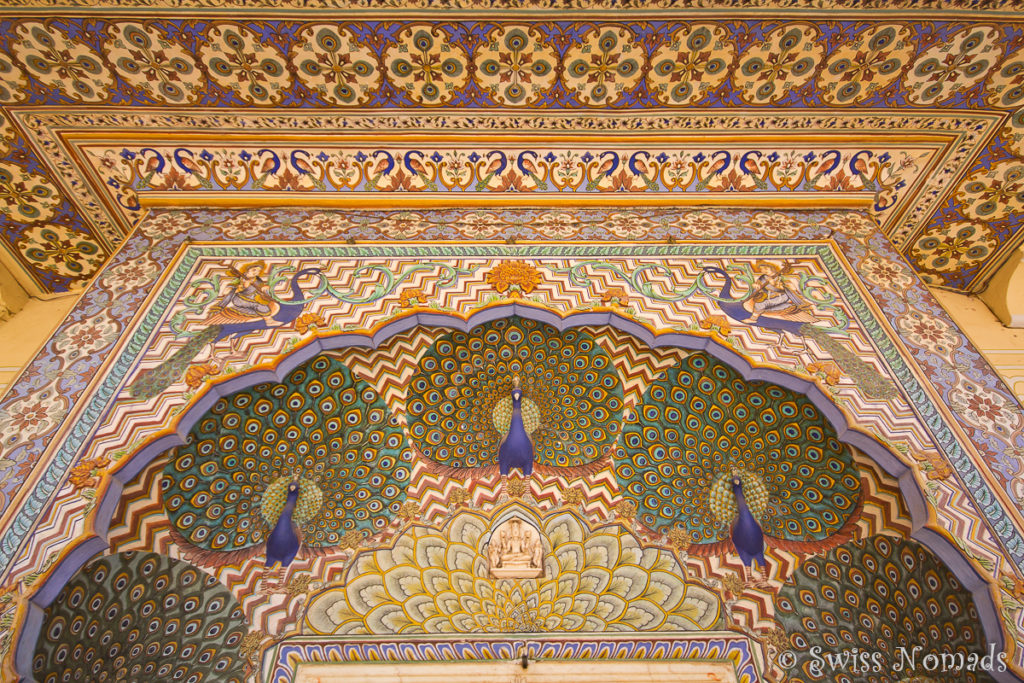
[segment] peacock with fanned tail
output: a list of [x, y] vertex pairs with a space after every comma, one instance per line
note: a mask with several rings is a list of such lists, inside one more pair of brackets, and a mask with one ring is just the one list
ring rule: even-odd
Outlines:
[[579, 477], [606, 467], [619, 436], [624, 401], [622, 382], [610, 356], [584, 327], [561, 331], [550, 325], [514, 316], [476, 326], [468, 331], [453, 331], [438, 338], [424, 354], [408, 385], [407, 418], [413, 443], [432, 472], [458, 478], [519, 471], [527, 475], [537, 472]]
[[400, 424], [374, 389], [333, 358], [321, 355], [290, 372], [283, 382], [261, 384], [218, 400], [189, 432], [185, 445], [177, 449], [164, 469], [162, 496], [174, 537], [188, 559], [205, 566], [228, 565], [266, 552], [268, 566], [278, 561], [286, 567], [296, 555], [324, 552], [345, 542], [347, 534], [373, 535], [391, 523], [404, 503], [413, 457]]
[[799, 553], [819, 553], [851, 539], [863, 502], [861, 480], [850, 449], [839, 442], [834, 431], [807, 397], [763, 381], [745, 381], [732, 369], [704, 353], [694, 353], [663, 374], [647, 388], [639, 408], [626, 419], [615, 471], [626, 499], [636, 504], [638, 522], [659, 533], [682, 529], [692, 555], [709, 556], [736, 552], [746, 567], [765, 566], [764, 548], [776, 547]]

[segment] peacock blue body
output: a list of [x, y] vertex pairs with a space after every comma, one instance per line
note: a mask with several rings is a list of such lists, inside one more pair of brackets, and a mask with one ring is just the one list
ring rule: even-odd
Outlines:
[[264, 383], [221, 399], [192, 428], [183, 447], [179, 447], [164, 471], [162, 498], [176, 533], [192, 546], [219, 553], [261, 548], [285, 508], [288, 484], [296, 474], [301, 477], [301, 488], [292, 517], [306, 547], [336, 546], [347, 531], [377, 532], [392, 520], [404, 501], [411, 470], [412, 455], [402, 429], [380, 396], [368, 383], [358, 379], [336, 359], [321, 355], [292, 371], [282, 383]]
[[441, 337], [427, 350], [409, 384], [408, 413], [410, 435], [421, 452], [435, 462], [452, 467], [476, 467], [498, 464], [499, 445], [511, 426], [513, 385], [516, 377], [521, 381], [523, 423], [532, 443], [535, 463], [549, 466], [564, 467], [583, 465], [601, 457], [614, 443], [619, 432], [623, 400], [622, 382], [609, 354], [583, 329], [558, 330], [550, 325], [516, 317], [479, 325], [466, 332], [454, 331]]
[[858, 509], [861, 483], [850, 449], [838, 441], [834, 431], [810, 400], [789, 390], [766, 382], [743, 380], [735, 371], [704, 353], [692, 354], [648, 386], [640, 406], [626, 421], [615, 471], [626, 498], [636, 503], [640, 522], [663, 532], [680, 526], [689, 533], [691, 544], [717, 543], [729, 539], [738, 510], [731, 482], [735, 475], [742, 483], [742, 493], [755, 520], [766, 536], [800, 542], [820, 541], [837, 533]]

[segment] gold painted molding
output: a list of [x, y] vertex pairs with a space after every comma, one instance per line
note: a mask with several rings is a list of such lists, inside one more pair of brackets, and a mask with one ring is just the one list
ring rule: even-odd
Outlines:
[[188, 192], [151, 192], [138, 195], [143, 208], [223, 208], [246, 209], [281, 208], [364, 209], [425, 209], [481, 207], [528, 208], [543, 207], [645, 207], [805, 209], [869, 209], [874, 203], [874, 193], [557, 193], [355, 193], [306, 193]]

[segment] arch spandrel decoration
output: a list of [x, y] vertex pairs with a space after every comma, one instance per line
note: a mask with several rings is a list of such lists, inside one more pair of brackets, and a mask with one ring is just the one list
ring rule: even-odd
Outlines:
[[[223, 558], [206, 568], [238, 596], [251, 631], [246, 654], [287, 649], [287, 636], [302, 622], [311, 591], [340, 590], [362, 560], [419, 529], [439, 529], [461, 514], [484, 515], [513, 498], [546, 516], [559, 509], [584, 519], [593, 534], [610, 519], [643, 546], [679, 559], [737, 618], [763, 672], [777, 665], [787, 637], [775, 619], [771, 586], [798, 571], [804, 550], [770, 546], [768, 573], [749, 577], [732, 551], [702, 555], [673, 526], [646, 523], [643, 496], [631, 498], [612, 465], [592, 471], [538, 471], [527, 480], [515, 474], [505, 481], [494, 472], [454, 473], [442, 470], [416, 444], [412, 383], [423, 360], [447, 338], [517, 319], [555, 336], [591, 339], [613, 363], [625, 421], [641, 419], [654, 389], [679, 366], [703, 357], [729, 368], [738, 382], [779, 384], [819, 413], [846, 449], [837, 481], [855, 475], [863, 506], [853, 538], [912, 535], [948, 565], [977, 606], [980, 635], [1013, 653], [1013, 611], [995, 612], [1012, 604], [1016, 531], [1001, 520], [1011, 513], [978, 503], [1005, 495], [998, 488], [967, 491], [960, 482], [982, 475], [970, 449], [957, 441], [941, 417], [914, 359], [891, 330], [903, 330], [905, 315], [883, 323], [875, 308], [916, 285], [855, 214], [773, 213], [800, 240], [722, 243], [532, 245], [399, 245], [194, 243], [182, 249], [98, 380], [93, 399], [79, 420], [102, 414], [87, 445], [73, 429], [53, 452], [53, 467], [74, 451], [74, 462], [25, 548], [14, 558], [5, 587], [25, 633], [42, 622], [26, 605], [46, 605], [99, 545], [85, 533], [70, 542], [62, 532], [88, 517], [98, 538], [105, 538], [118, 499], [125, 501], [115, 521], [118, 550], [153, 548], [175, 555], [182, 550], [162, 519], [164, 502], [152, 494], [175, 461], [157, 456], [188, 441], [190, 430], [221, 402], [251, 386], [279, 383], [318, 357], [345, 367], [354, 383], [372, 392], [402, 429], [414, 454], [404, 498], [384, 530], [339, 540], [335, 548], [301, 557], [279, 576], [265, 576], [258, 561]], [[157, 214], [139, 239], [203, 224], [195, 211]], [[719, 218], [743, 236], [751, 214], [723, 212]], [[613, 463], [628, 449], [628, 430], [614, 435]], [[961, 511], [981, 506], [991, 518], [982, 527]], [[981, 571], [997, 575], [995, 608]], [[267, 216], [273, 236], [287, 229]]]

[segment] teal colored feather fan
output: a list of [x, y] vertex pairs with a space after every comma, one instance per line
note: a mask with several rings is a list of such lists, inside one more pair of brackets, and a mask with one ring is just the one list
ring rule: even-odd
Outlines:
[[407, 407], [410, 434], [418, 450], [440, 471], [450, 476], [496, 472], [499, 444], [507, 431], [512, 411], [512, 388], [517, 377], [523, 392], [522, 410], [525, 426], [533, 444], [536, 467], [577, 476], [600, 467], [618, 438], [624, 401], [622, 382], [610, 356], [584, 328], [560, 331], [551, 326], [517, 316], [476, 326], [467, 332], [454, 331], [438, 339], [423, 356], [409, 384]]
[[264, 383], [219, 400], [190, 431], [186, 445], [178, 448], [163, 472], [162, 497], [176, 538], [197, 562], [226, 565], [259, 554], [284, 505], [288, 483], [298, 476], [302, 487], [293, 517], [307, 550], [336, 547], [347, 532], [375, 533], [392, 521], [405, 500], [413, 456], [400, 425], [374, 388], [356, 377], [337, 360], [322, 355], [291, 372], [283, 383]]

